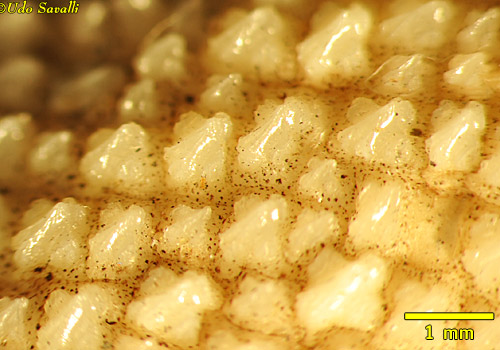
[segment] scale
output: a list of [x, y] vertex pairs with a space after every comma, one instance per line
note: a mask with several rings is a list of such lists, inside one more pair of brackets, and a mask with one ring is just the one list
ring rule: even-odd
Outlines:
[[[404, 320], [415, 321], [488, 321], [492, 321], [496, 318], [493, 312], [404, 312]], [[474, 340], [474, 330], [471, 328], [443, 328], [443, 340]], [[432, 333], [432, 325], [428, 323], [425, 327], [427, 333], [426, 340], [434, 340]]]

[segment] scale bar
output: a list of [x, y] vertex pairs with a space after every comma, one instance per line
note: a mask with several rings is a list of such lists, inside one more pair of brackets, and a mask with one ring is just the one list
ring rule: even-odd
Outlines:
[[404, 320], [494, 320], [495, 316], [493, 312], [404, 312]]

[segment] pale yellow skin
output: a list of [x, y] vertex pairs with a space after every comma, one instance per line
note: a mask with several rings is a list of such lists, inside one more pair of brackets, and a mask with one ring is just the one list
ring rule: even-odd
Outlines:
[[[80, 4], [77, 14], [58, 13], [54, 22], [45, 14], [0, 14], [0, 43], [5, 49], [0, 54], [0, 158], [4, 168], [0, 175], [0, 346], [9, 349], [160, 349], [168, 347], [187, 349], [400, 349], [500, 349], [499, 321], [404, 321], [405, 311], [470, 312], [499, 312], [500, 166], [499, 102], [500, 8], [489, 2], [473, 5], [463, 1], [336, 2], [295, 0], [255, 0], [244, 4], [116, 0], [108, 4], [95, 1]], [[459, 335], [474, 332], [474, 340], [444, 340], [456, 329]]]

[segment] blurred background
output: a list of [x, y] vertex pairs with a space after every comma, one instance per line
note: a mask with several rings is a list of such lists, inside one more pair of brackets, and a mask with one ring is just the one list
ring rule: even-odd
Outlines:
[[[81, 115], [87, 115], [86, 123], [91, 125], [92, 119], [101, 119], [110, 114], [101, 109], [115, 108], [117, 98], [126, 83], [134, 79], [132, 61], [142, 45], [167, 31], [174, 30], [187, 36], [191, 51], [198, 45], [195, 37], [204, 30], [205, 23], [202, 18], [208, 18], [222, 2], [162, 0], [116, 0], [110, 1], [80, 0], [77, 14], [36, 14], [40, 1], [28, 0], [25, 5], [34, 8], [31, 14], [0, 14], [0, 115], [22, 112], [30, 112], [39, 125], [41, 120], [48, 129], [52, 123], [62, 127], [77, 128]], [[69, 6], [69, 1], [49, 0], [45, 6]], [[90, 109], [94, 111], [92, 117], [88, 117]], [[7, 7], [8, 1], [1, 1]], [[17, 6], [23, 6], [22, 0]]]

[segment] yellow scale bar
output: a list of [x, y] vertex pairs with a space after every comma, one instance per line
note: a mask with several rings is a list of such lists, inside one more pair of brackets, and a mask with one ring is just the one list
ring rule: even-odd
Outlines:
[[405, 312], [404, 317], [405, 320], [494, 320], [495, 316], [493, 312]]

